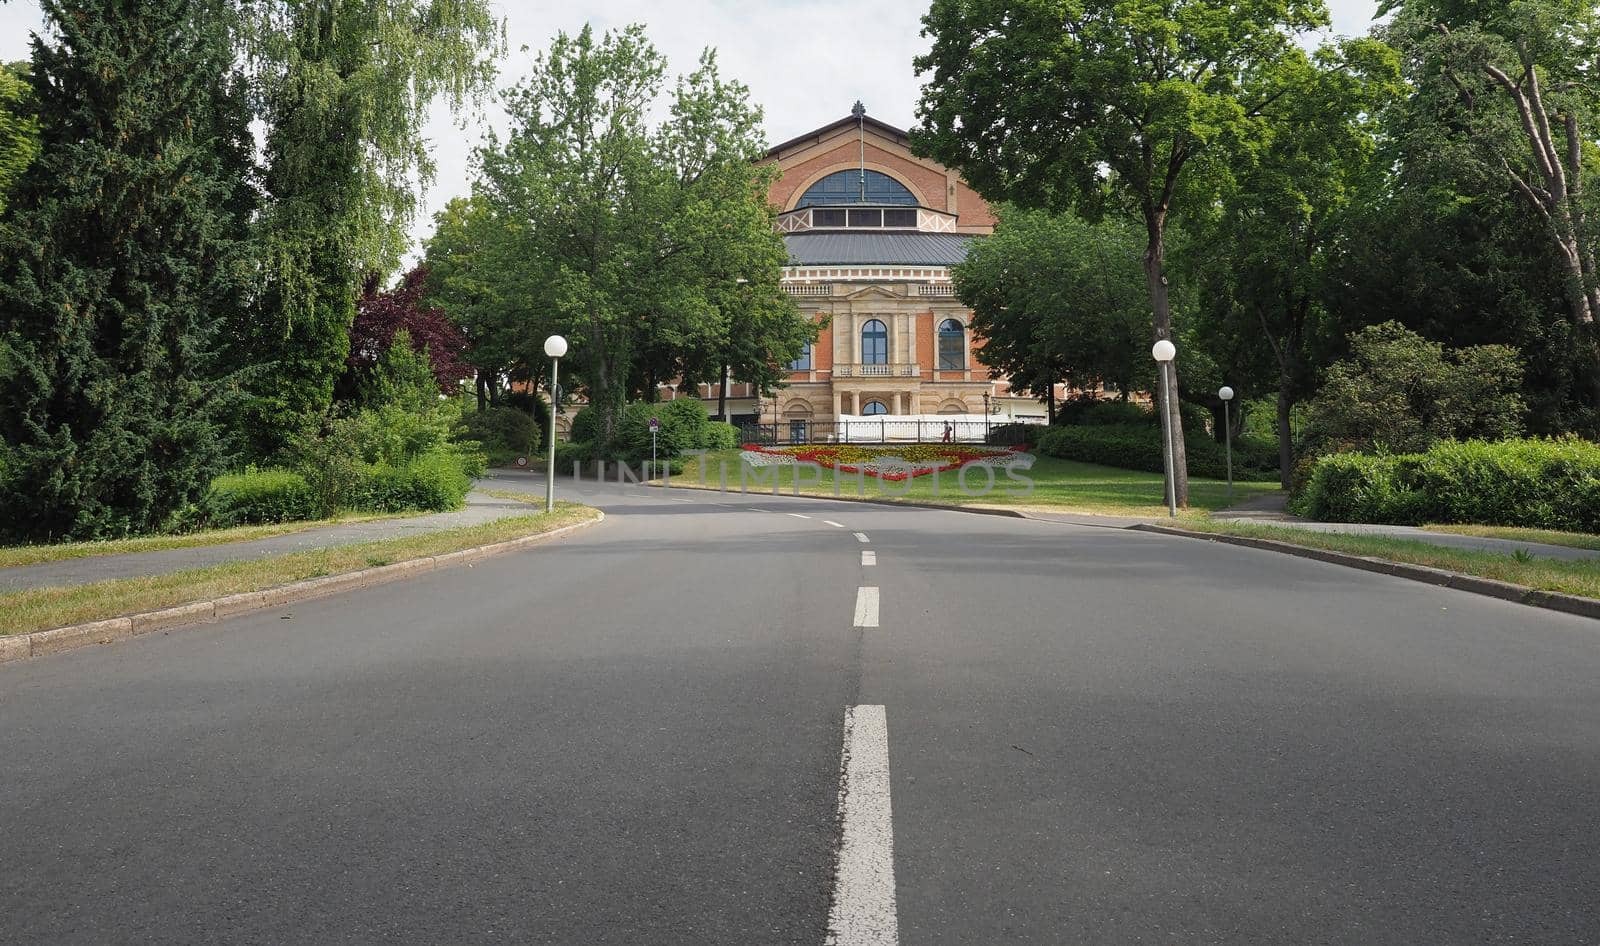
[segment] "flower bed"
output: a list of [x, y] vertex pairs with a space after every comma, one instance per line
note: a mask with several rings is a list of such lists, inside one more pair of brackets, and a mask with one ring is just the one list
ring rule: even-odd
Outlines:
[[922, 444], [901, 446], [841, 444], [774, 447], [747, 444], [742, 447], [745, 461], [757, 466], [780, 464], [809, 463], [844, 473], [859, 473], [885, 480], [902, 481], [911, 477], [955, 470], [968, 465], [1008, 466], [1015, 464], [1031, 465], [1032, 456], [1024, 452], [1025, 447], [991, 448], [938, 444]]

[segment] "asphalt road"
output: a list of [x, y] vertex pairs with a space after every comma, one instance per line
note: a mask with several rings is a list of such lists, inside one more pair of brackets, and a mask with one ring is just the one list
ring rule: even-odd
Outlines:
[[[605, 524], [543, 547], [395, 584], [95, 649], [0, 666], [0, 943], [322, 943], [823, 944], [831, 924], [844, 942], [924, 944], [1321, 943], [1600, 943], [1600, 623], [1272, 553], [1156, 535], [918, 509], [584, 485], [582, 497], [608, 511]], [[534, 477], [511, 477], [499, 486], [541, 489]]]

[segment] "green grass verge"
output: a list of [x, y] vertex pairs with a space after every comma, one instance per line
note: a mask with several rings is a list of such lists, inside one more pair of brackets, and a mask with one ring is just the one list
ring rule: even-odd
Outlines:
[[[1005, 471], [997, 471], [993, 489], [984, 492], [990, 482], [980, 469], [967, 472], [968, 494], [961, 490], [959, 471], [919, 476], [907, 482], [885, 482], [870, 476], [859, 477], [824, 469], [817, 484], [802, 474], [800, 494], [834, 496], [837, 479], [837, 495], [978, 507], [995, 507], [1138, 517], [1165, 516], [1163, 478], [1157, 474], [1113, 468], [1037, 455], [1032, 470], [1017, 473], [1032, 480], [1031, 492], [1022, 491], [1022, 484], [1008, 480]], [[740, 489], [741, 450], [713, 451], [707, 454], [704, 477], [695, 458], [687, 458], [684, 474], [672, 477], [672, 485], [719, 487], [719, 465], [725, 465], [727, 489]], [[1190, 508], [1196, 513], [1231, 506], [1226, 482], [1206, 479], [1190, 479]], [[746, 472], [745, 488], [752, 492], [771, 492], [774, 478], [781, 493], [793, 494], [797, 467], [773, 466]], [[1233, 503], [1279, 490], [1275, 483], [1236, 483], [1232, 496]], [[759, 483], [751, 478], [756, 474], [764, 476]]]
[[11, 567], [107, 555], [133, 553], [228, 544], [299, 532], [312, 528], [424, 514], [416, 512], [387, 514], [348, 514], [326, 519], [239, 527], [178, 534], [145, 536], [114, 540], [0, 547], [0, 568]]
[[1473, 525], [1445, 525], [1431, 524], [1422, 527], [1429, 531], [1545, 544], [1600, 551], [1600, 535], [1587, 534], [1528, 528]]
[[1179, 527], [1198, 532], [1234, 535], [1282, 542], [1303, 547], [1328, 550], [1435, 568], [1513, 583], [1536, 589], [1600, 599], [1600, 560], [1565, 561], [1529, 556], [1449, 548], [1420, 541], [1378, 536], [1315, 532], [1308, 530], [1244, 523], [1201, 519], [1182, 522]]
[[597, 511], [576, 503], [558, 503], [554, 513], [512, 517], [484, 524], [404, 537], [293, 553], [265, 559], [242, 561], [154, 576], [0, 593], [0, 634], [17, 634], [104, 619], [235, 594], [258, 591], [297, 581], [431, 556], [542, 533], [595, 518]]

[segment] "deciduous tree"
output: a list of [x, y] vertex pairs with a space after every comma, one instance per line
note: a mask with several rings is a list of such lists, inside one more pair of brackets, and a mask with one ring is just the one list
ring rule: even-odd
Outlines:
[[[1147, 234], [1144, 264], [1156, 338], [1173, 335], [1166, 253], [1167, 229], [1174, 211], [1186, 201], [1203, 203], [1263, 146], [1267, 123], [1264, 113], [1281, 92], [1268, 80], [1281, 61], [1303, 55], [1295, 44], [1295, 34], [1328, 23], [1322, 0], [1072, 0], [935, 0], [923, 23], [933, 49], [915, 62], [919, 74], [928, 76], [920, 104], [916, 149], [959, 169], [980, 194], [1026, 206], [1076, 210], [1091, 217], [1107, 210], [1135, 215]], [[1178, 444], [1175, 484], [1180, 501], [1187, 502], [1187, 475], [1182, 444]], [[1165, 407], [1179, 430], [1177, 399]]]

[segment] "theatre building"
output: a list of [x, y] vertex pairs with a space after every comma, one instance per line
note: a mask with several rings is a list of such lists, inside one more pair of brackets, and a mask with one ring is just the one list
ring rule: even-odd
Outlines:
[[[869, 117], [859, 103], [848, 117], [773, 147], [764, 159], [782, 170], [769, 192], [790, 257], [783, 282], [804, 313], [821, 326], [817, 340], [791, 365], [786, 385], [757, 401], [747, 386], [732, 385], [730, 412], [748, 419], [759, 410], [762, 423], [776, 426], [785, 440], [815, 426], [820, 430], [840, 419], [964, 415], [1044, 420], [1045, 408], [1034, 398], [1012, 396], [1008, 385], [976, 360], [970, 313], [955, 297], [949, 268], [964, 259], [972, 242], [992, 232], [996, 220], [991, 208], [950, 169], [910, 152], [907, 132]], [[715, 386], [705, 391], [715, 412]]]

